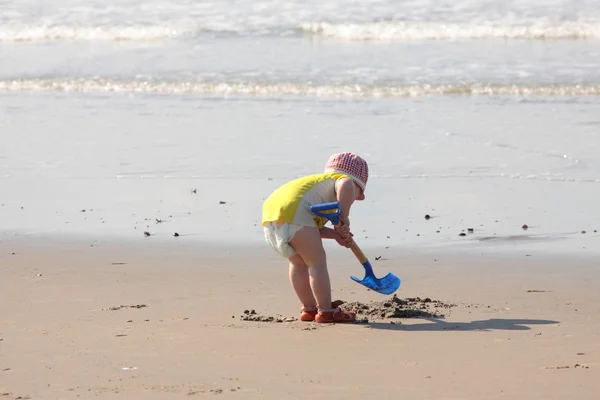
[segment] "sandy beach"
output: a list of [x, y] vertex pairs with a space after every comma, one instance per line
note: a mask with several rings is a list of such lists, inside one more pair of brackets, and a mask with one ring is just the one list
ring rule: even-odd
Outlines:
[[[593, 258], [571, 256], [531, 257], [491, 254], [454, 254], [446, 250], [408, 254], [398, 251], [372, 263], [377, 274], [395, 272], [403, 281], [396, 299], [371, 292], [347, 278], [362, 271], [349, 252], [328, 246], [334, 298], [367, 306], [363, 323], [323, 325], [296, 321], [299, 307], [288, 284], [286, 264], [268, 249], [255, 246], [228, 249], [210, 245], [155, 244], [150, 240], [125, 244], [114, 241], [54, 240], [4, 236], [0, 246], [0, 396], [7, 399], [56, 399], [97, 398], [157, 399], [188, 398], [217, 395], [221, 398], [301, 398], [346, 399], [381, 398], [450, 399], [596, 399], [600, 388], [600, 294], [597, 289], [599, 274]], [[244, 320], [248, 317], [273, 317], [273, 322]], [[391, 304], [396, 316], [389, 314]]]
[[[594, 400], [600, 399], [600, 212], [600, 3], [596, 0], [442, 1], [172, 0], [122, 0], [16, 1], [0, 2], [0, 400], [111, 399], [142, 400], [214, 397], [219, 399]], [[334, 297], [358, 313], [359, 323], [326, 325], [298, 322], [300, 306], [289, 284], [287, 263], [266, 246], [261, 225], [262, 203], [276, 188], [294, 178], [321, 172], [329, 156], [342, 151], [353, 151], [369, 161], [367, 199], [351, 208], [352, 233], [380, 277], [391, 271], [403, 280], [395, 298], [370, 292], [349, 278], [364, 271], [348, 249], [326, 243]]]

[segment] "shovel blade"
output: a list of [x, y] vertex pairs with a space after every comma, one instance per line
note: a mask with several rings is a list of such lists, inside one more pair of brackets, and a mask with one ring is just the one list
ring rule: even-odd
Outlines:
[[351, 275], [351, 279], [358, 283], [363, 285], [368, 288], [374, 291], [379, 293], [388, 295], [394, 293], [400, 287], [401, 281], [399, 278], [392, 273], [388, 273], [385, 277], [381, 278], [377, 278], [372, 275], [367, 275], [362, 279]]

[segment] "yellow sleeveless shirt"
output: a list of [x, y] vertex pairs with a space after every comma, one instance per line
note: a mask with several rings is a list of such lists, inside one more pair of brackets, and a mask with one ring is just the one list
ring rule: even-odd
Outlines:
[[263, 203], [262, 216], [262, 227], [270, 222], [291, 223], [303, 226], [316, 227], [320, 228], [324, 226], [327, 221], [326, 218], [316, 216], [310, 210], [311, 205], [329, 202], [337, 201], [337, 196], [335, 190], [335, 185], [338, 180], [343, 178], [352, 179], [350, 176], [337, 172], [328, 172], [310, 175], [293, 180], [283, 185], [274, 191]]

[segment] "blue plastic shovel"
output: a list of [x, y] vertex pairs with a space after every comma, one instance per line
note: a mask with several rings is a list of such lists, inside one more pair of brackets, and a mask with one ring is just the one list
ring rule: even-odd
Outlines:
[[[356, 244], [351, 249], [366, 271], [363, 280], [351, 275], [351, 279], [359, 283], [376, 292], [388, 295], [393, 293], [399, 288], [401, 281], [399, 278], [390, 272], [384, 278], [377, 278], [374, 274], [371, 264], [365, 255]], [[316, 215], [327, 218], [334, 225], [339, 224], [339, 217], [341, 210], [339, 202], [331, 202], [313, 205], [309, 209]]]

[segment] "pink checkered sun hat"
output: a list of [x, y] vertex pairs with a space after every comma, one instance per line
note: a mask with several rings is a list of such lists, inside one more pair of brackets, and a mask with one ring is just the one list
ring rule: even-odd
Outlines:
[[332, 155], [327, 162], [325, 168], [325, 172], [340, 172], [349, 175], [362, 190], [358, 200], [364, 200], [365, 196], [364, 193], [368, 179], [369, 171], [367, 162], [359, 156], [350, 152], [343, 152]]

